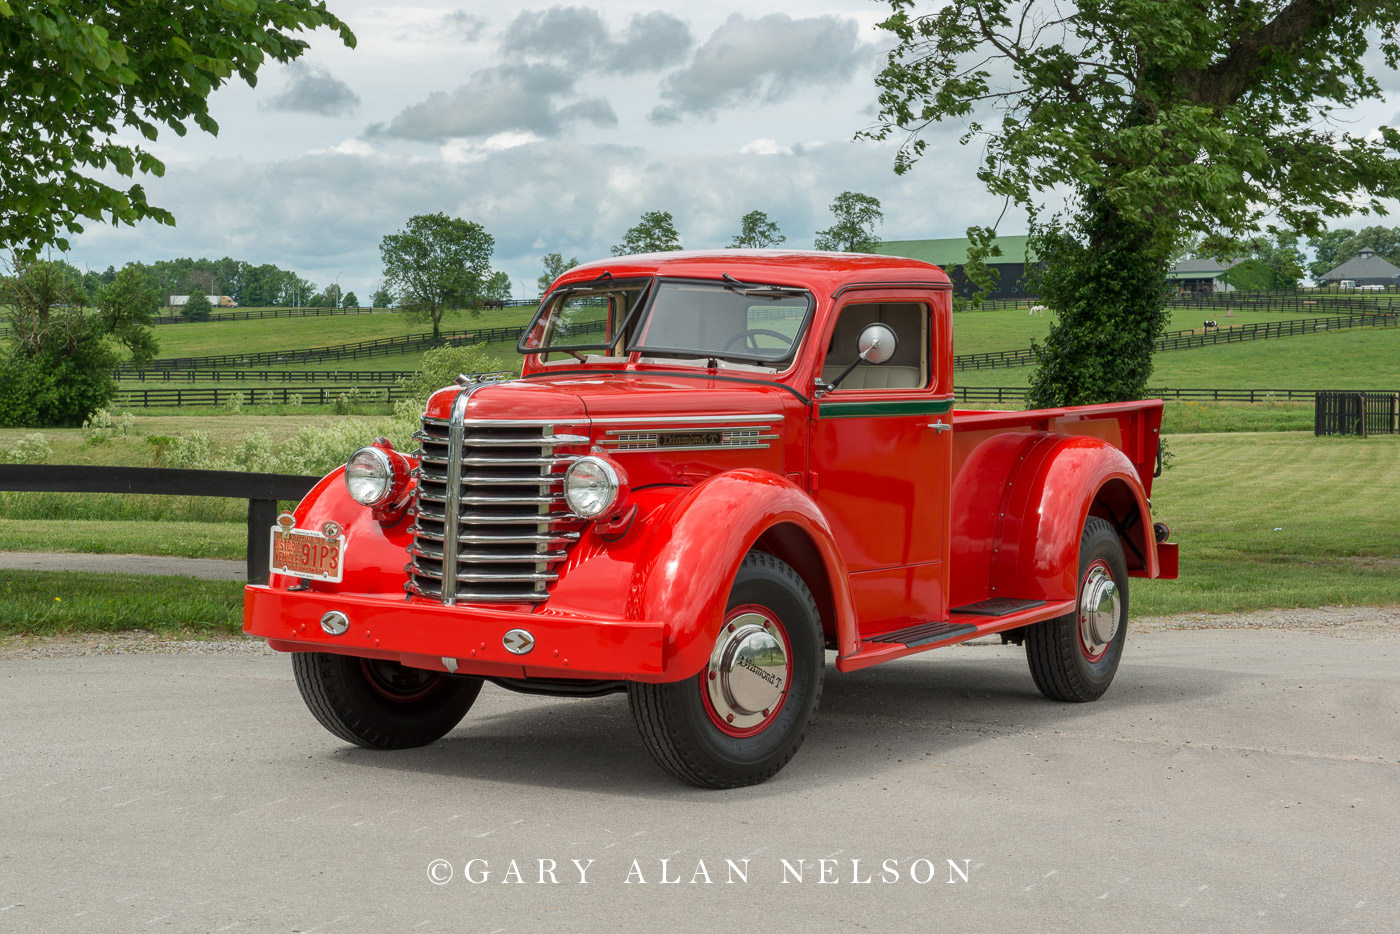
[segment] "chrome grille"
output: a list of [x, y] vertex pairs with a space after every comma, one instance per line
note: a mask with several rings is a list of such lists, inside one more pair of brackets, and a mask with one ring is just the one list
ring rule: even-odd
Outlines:
[[467, 420], [456, 426], [447, 420], [423, 418], [419, 441], [414, 539], [410, 549], [408, 592], [450, 603], [508, 603], [545, 601], [547, 586], [557, 578], [556, 566], [565, 559], [567, 546], [578, 539], [582, 521], [568, 513], [562, 497], [562, 477], [569, 464], [587, 449], [587, 434], [574, 434], [535, 422]]

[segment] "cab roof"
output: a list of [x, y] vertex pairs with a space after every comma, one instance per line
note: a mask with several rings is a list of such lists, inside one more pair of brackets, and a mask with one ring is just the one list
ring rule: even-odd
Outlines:
[[883, 255], [812, 251], [727, 249], [711, 251], [677, 251], [624, 256], [595, 261], [573, 268], [560, 277], [559, 283], [593, 280], [606, 271], [615, 279], [658, 276], [720, 280], [725, 273], [741, 281], [805, 287], [817, 294], [829, 295], [843, 286], [855, 283], [883, 283], [950, 287], [950, 279], [940, 267], [917, 260]]

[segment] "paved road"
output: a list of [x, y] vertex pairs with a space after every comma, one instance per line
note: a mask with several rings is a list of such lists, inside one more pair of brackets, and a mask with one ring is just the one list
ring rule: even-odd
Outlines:
[[0, 552], [0, 570], [77, 571], [87, 573], [121, 573], [126, 574], [184, 576], [214, 580], [247, 580], [246, 561], [238, 560], [116, 554], [96, 554], [61, 552]]
[[[1115, 688], [1098, 704], [1065, 707], [1036, 695], [1018, 649], [975, 645], [830, 680], [819, 725], [795, 763], [765, 787], [721, 793], [690, 790], [659, 773], [642, 750], [621, 697], [579, 701], [527, 698], [489, 687], [463, 726], [431, 748], [385, 755], [348, 747], [322, 731], [302, 708], [285, 658], [255, 653], [11, 658], [0, 663], [0, 930], [25, 932], [240, 931], [618, 932], [623, 931], [1393, 931], [1400, 911], [1396, 832], [1400, 824], [1400, 641], [1393, 632], [1346, 638], [1314, 633], [1237, 630], [1135, 634]], [[470, 859], [488, 860], [490, 882], [462, 881]], [[432, 860], [449, 860], [452, 881], [435, 886], [427, 875]], [[803, 883], [782, 883], [782, 861], [805, 860]], [[726, 861], [748, 858], [749, 881], [729, 883]], [[538, 884], [538, 859], [555, 860], [559, 884]], [[882, 861], [898, 860], [899, 882], [881, 882]], [[950, 858], [970, 874], [949, 884]], [[626, 882], [634, 858], [646, 885]], [[837, 883], [818, 884], [822, 858]], [[712, 884], [695, 881], [702, 859]], [[572, 859], [589, 866], [580, 885]]]

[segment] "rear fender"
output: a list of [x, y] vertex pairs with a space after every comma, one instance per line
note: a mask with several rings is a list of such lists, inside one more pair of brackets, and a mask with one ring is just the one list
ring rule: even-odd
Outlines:
[[1124, 539], [1124, 551], [1130, 568], [1137, 568], [1141, 576], [1158, 576], [1158, 562], [1147, 500], [1133, 463], [1119, 450], [1099, 437], [1042, 435], [1027, 451], [1020, 470], [1014, 473], [995, 522], [999, 532], [990, 562], [992, 595], [1052, 601], [1074, 599], [1078, 589], [1079, 548], [1085, 523], [1091, 514], [1110, 519]]

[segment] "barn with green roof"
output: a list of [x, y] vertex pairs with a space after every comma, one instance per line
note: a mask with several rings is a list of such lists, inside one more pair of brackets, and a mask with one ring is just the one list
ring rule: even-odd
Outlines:
[[[971, 245], [967, 237], [917, 240], [884, 240], [875, 251], [879, 254], [911, 258], [935, 264], [944, 269], [953, 280], [955, 295], [970, 295], [976, 290], [962, 272]], [[988, 260], [987, 265], [1000, 273], [997, 290], [988, 294], [987, 298], [1012, 299], [1031, 297], [1025, 282], [1028, 257], [1028, 236], [999, 236], [995, 241], [1003, 253]]]

